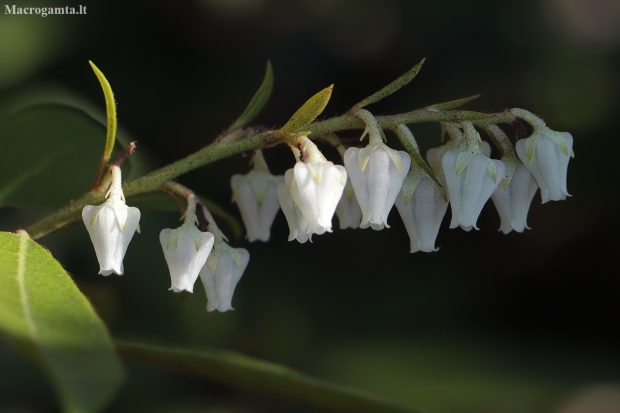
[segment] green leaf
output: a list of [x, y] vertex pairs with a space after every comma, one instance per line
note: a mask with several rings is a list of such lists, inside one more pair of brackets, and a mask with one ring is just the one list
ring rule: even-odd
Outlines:
[[333, 85], [331, 85], [319, 92], [309, 99], [300, 107], [280, 130], [280, 132], [289, 133], [295, 132], [311, 123], [316, 117], [320, 115], [326, 106], [331, 96]]
[[22, 110], [5, 119], [0, 124], [0, 205], [39, 208], [43, 207], [56, 208], [67, 204], [88, 190], [97, 171], [100, 155], [100, 143], [104, 133], [103, 126], [81, 110], [61, 105], [39, 105]]
[[460, 107], [468, 103], [473, 100], [474, 100], [481, 96], [478, 94], [472, 96], [451, 101], [435, 104], [426, 107], [430, 109], [435, 109], [443, 111], [452, 110]]
[[420, 62], [395, 80], [386, 86], [353, 106], [350, 112], [353, 113], [357, 110], [376, 102], [394, 93], [406, 85], [415, 78], [424, 63], [425, 59], [422, 59]]
[[365, 413], [415, 413], [413, 409], [381, 398], [309, 377], [287, 367], [253, 358], [229, 351], [221, 350], [208, 350], [194, 351], [176, 348], [169, 348], [130, 342], [117, 341], [117, 349], [122, 355], [151, 364], [177, 371], [200, 375], [216, 381], [246, 389], [305, 403], [338, 412]]
[[115, 145], [116, 139], [117, 124], [116, 105], [113, 92], [109, 83], [104, 75], [91, 60], [89, 62], [101, 85], [103, 91], [106, 104], [107, 124], [106, 140], [98, 174], [97, 182], [99, 182], [105, 172], [107, 164], [112, 154]]
[[26, 232], [21, 231], [16, 234], [0, 232], [0, 330], [10, 338], [18, 347], [35, 356], [46, 369], [58, 392], [65, 412], [85, 413], [100, 411], [115, 393], [123, 379], [123, 370], [105, 326], [88, 302], [62, 267], [46, 249], [30, 239]]
[[272, 92], [274, 79], [271, 63], [268, 61], [265, 75], [261, 85], [244, 111], [234, 123], [228, 128], [226, 132], [229, 132], [246, 125], [254, 119], [262, 109], [267, 102]]
[[[127, 200], [128, 205], [136, 207], [141, 210], [162, 211], [171, 211], [169, 212], [179, 211], [178, 207], [174, 202], [171, 197], [163, 193], [149, 193], [130, 197]], [[218, 204], [201, 195], [198, 195], [201, 201], [214, 216], [220, 219], [232, 230], [234, 239], [243, 239], [244, 230], [239, 220], [229, 213]]]

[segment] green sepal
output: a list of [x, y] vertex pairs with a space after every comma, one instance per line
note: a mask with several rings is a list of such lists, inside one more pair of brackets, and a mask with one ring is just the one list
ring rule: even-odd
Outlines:
[[221, 252], [221, 247], [226, 244], [223, 242], [216, 242], [213, 249], [209, 255], [207, 260], [207, 264], [209, 267], [211, 271], [211, 273], [215, 274], [215, 273]]
[[497, 169], [495, 164], [492, 159], [489, 158], [485, 156], [486, 166], [487, 164], [487, 169], [491, 178], [494, 183], [497, 183]]
[[535, 133], [526, 139], [524, 145], [525, 149], [528, 159], [529, 163], [532, 163], [540, 136], [540, 135]]
[[525, 140], [525, 148], [529, 163], [532, 163], [538, 143], [539, 139], [544, 136], [552, 140], [562, 151], [565, 155], [574, 157], [574, 152], [569, 152], [566, 142], [561, 132], [555, 131], [545, 126], [535, 127], [532, 135]]
[[175, 229], [171, 230], [169, 234], [168, 239], [166, 244], [166, 248], [169, 249], [175, 244], [179, 237], [182, 231], [187, 231], [192, 238], [197, 252], [199, 250], [202, 244], [203, 234], [194, 224], [186, 223]]
[[223, 251], [229, 251], [235, 263], [239, 268], [243, 268], [243, 263], [240, 255], [236, 249], [231, 247], [225, 242], [216, 242], [212, 251], [207, 260], [207, 264], [214, 275], [219, 261], [220, 256]]
[[379, 143], [371, 142], [365, 147], [359, 150], [358, 155], [358, 159], [361, 171], [364, 171], [366, 166], [373, 151], [380, 148], [384, 150], [388, 155], [397, 168], [398, 170], [402, 170], [402, 160], [400, 154], [395, 150], [389, 147], [383, 143]]
[[[555, 144], [559, 146], [563, 153], [568, 156], [569, 152], [568, 147], [564, 138], [561, 132], [555, 131], [548, 128], [546, 129], [548, 129], [545, 134], [545, 136], [546, 136], [552, 140]], [[571, 153], [571, 156], [574, 157], [574, 153]]]
[[128, 207], [124, 202], [119, 199], [110, 199], [105, 203], [109, 203], [113, 209], [121, 230], [124, 229], [126, 222], [128, 214]]
[[481, 153], [480, 149], [475, 148], [462, 151], [457, 154], [456, 163], [456, 174], [459, 175], [463, 171], [473, 158], [476, 155]]
[[126, 223], [127, 218], [128, 214], [128, 208], [124, 202], [118, 199], [111, 198], [102, 204], [95, 207], [95, 210], [91, 217], [90, 222], [90, 226], [93, 226], [97, 219], [101, 211], [104, 206], [110, 206], [113, 210], [118, 223], [121, 230], [123, 229]]
[[515, 172], [518, 165], [521, 161], [514, 155], [509, 157], [504, 155], [501, 159], [505, 166], [505, 172], [503, 180], [503, 190], [507, 190]]

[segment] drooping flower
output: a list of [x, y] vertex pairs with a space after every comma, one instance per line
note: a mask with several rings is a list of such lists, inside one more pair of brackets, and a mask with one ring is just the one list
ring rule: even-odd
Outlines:
[[360, 206], [355, 195], [354, 189], [351, 184], [351, 180], [348, 179], [343, 194], [336, 208], [336, 213], [338, 217], [340, 229], [350, 228], [354, 229], [358, 228], [361, 221], [362, 213]]
[[515, 148], [520, 160], [534, 177], [541, 190], [542, 203], [563, 200], [570, 195], [567, 190], [567, 170], [569, 161], [572, 154], [573, 138], [570, 133], [554, 131], [545, 126], [534, 126], [534, 131], [530, 137], [517, 141]]
[[450, 228], [455, 228], [460, 225], [464, 230], [469, 231], [473, 228], [478, 229], [476, 225], [477, 220], [483, 207], [502, 180], [497, 178], [504, 176], [505, 165], [499, 160], [491, 159], [479, 149], [484, 146], [486, 152], [490, 155], [490, 148], [486, 142], [482, 144], [479, 135], [470, 123], [471, 127], [466, 129], [467, 145], [464, 151], [449, 151], [444, 154], [442, 160], [442, 165], [448, 191], [448, 196], [451, 206], [452, 216]]
[[257, 150], [253, 159], [254, 168], [246, 175], [234, 174], [231, 179], [231, 185], [233, 192], [233, 202], [237, 202], [247, 233], [247, 237], [250, 242], [257, 240], [268, 241], [270, 237], [270, 228], [280, 207], [278, 203], [277, 186], [284, 181], [283, 176], [275, 176], [270, 173], [261, 151]]
[[140, 211], [134, 207], [127, 207], [122, 189], [121, 172], [119, 166], [112, 166], [110, 170], [112, 177], [110, 188], [106, 194], [107, 200], [99, 206], [87, 205], [82, 209], [82, 218], [93, 244], [100, 267], [99, 273], [105, 276], [115, 273], [122, 276], [124, 272], [123, 259], [129, 244], [136, 230], [139, 230]]
[[[527, 216], [531, 202], [538, 188], [538, 186], [533, 176], [526, 168], [521, 161], [514, 159], [515, 166], [513, 174], [508, 181], [504, 180], [503, 183], [498, 185], [491, 197], [500, 216], [501, 220], [500, 230], [505, 234], [510, 233], [513, 229], [518, 232], [523, 232], [525, 228], [530, 229], [527, 225]], [[510, 160], [502, 158], [506, 165]]]
[[385, 227], [389, 228], [387, 218], [409, 169], [411, 161], [410, 157], [405, 151], [396, 151], [381, 143], [371, 141], [365, 148], [361, 149], [352, 147], [347, 149], [344, 156], [344, 162], [362, 212], [362, 219], [359, 227], [363, 229], [370, 226], [375, 230], [380, 230]]
[[288, 242], [296, 239], [303, 244], [309, 240], [312, 242], [311, 238], [313, 233], [309, 229], [308, 221], [307, 221], [298, 207], [294, 202], [287, 184], [284, 183], [279, 185], [277, 190], [279, 203], [286, 218], [289, 226], [290, 235], [289, 233]]
[[413, 253], [418, 251], [431, 252], [435, 251], [435, 241], [442, 221], [447, 209], [448, 203], [443, 197], [430, 177], [422, 168], [415, 166], [403, 183], [403, 190], [399, 192], [395, 204], [404, 223], [410, 239], [410, 252]]
[[347, 178], [347, 174], [344, 167], [322, 159], [297, 162], [294, 168], [288, 170], [285, 174], [285, 182], [290, 191], [293, 202], [300, 210], [308, 224], [308, 233], [320, 234], [331, 232], [332, 218], [343, 192]]
[[207, 300], [207, 311], [211, 312], [215, 310], [222, 312], [233, 310], [232, 303], [231, 304], [234, 291], [248, 264], [250, 258], [249, 253], [246, 249], [240, 248], [233, 249], [224, 242], [221, 242], [216, 245], [214, 252], [210, 257], [200, 272], [200, 277], [206, 292]]
[[188, 206], [185, 216], [185, 223], [178, 228], [174, 229], [165, 228], [160, 233], [160, 241], [169, 270], [171, 278], [171, 285], [170, 289], [176, 292], [186, 291], [193, 292], [193, 287], [201, 269], [205, 264], [214, 244], [214, 237], [212, 233], [208, 232], [201, 232], [195, 225], [196, 220], [195, 207], [195, 199], [194, 195], [188, 195]]

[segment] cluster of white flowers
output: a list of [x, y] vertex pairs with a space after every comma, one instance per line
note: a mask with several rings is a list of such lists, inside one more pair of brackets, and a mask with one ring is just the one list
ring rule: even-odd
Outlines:
[[[565, 199], [569, 195], [566, 186], [567, 168], [572, 152], [573, 139], [569, 133], [552, 131], [540, 119], [525, 110], [512, 109], [513, 115], [530, 123], [533, 131], [529, 138], [518, 140], [515, 148], [502, 130], [494, 124], [484, 128], [500, 146], [503, 156], [501, 160], [490, 158], [491, 147], [481, 137], [471, 122], [449, 123], [442, 124], [450, 137], [448, 142], [427, 152], [427, 164], [413, 160], [408, 153], [390, 148], [384, 143], [384, 136], [376, 120], [368, 111], [361, 109], [354, 113], [367, 124], [362, 137], [369, 134], [369, 144], [363, 148], [350, 147], [343, 152], [344, 168], [326, 160], [313, 143], [306, 139], [303, 144], [303, 155], [297, 153], [298, 163], [282, 178], [270, 174], [262, 155], [258, 150], [254, 170], [245, 176], [235, 175], [232, 180], [234, 199], [240, 208], [249, 239], [267, 241], [270, 227], [277, 212], [278, 200], [288, 222], [290, 231], [289, 241], [295, 239], [304, 244], [314, 234], [331, 233], [331, 219], [336, 212], [342, 228], [371, 228], [378, 231], [388, 227], [387, 216], [395, 204], [410, 236], [410, 251], [435, 252], [435, 242], [441, 222], [450, 204], [452, 214], [450, 228], [460, 227], [466, 231], [477, 229], [477, 221], [483, 207], [489, 199], [493, 200], [501, 219], [501, 231], [508, 233], [512, 231], [523, 232], [527, 225], [527, 213], [537, 188], [541, 189], [542, 202]], [[410, 130], [404, 125], [398, 125], [396, 133], [408, 136], [418, 149]]]
[[[171, 290], [178, 293], [183, 291], [192, 292], [196, 280], [200, 275], [207, 297], [207, 311], [217, 310], [223, 312], [233, 309], [231, 303], [234, 290], [249, 261], [249, 252], [243, 248], [233, 249], [226, 243], [225, 238], [212, 222], [213, 232], [201, 232], [197, 227], [198, 222], [196, 210], [197, 204], [195, 195], [190, 193], [187, 197], [187, 209], [184, 215], [184, 223], [177, 229], [162, 229], [159, 237], [171, 277]], [[112, 178], [105, 203], [99, 206], [87, 205], [82, 212], [83, 220], [93, 243], [100, 266], [100, 274], [108, 276], [113, 273], [120, 275], [124, 272], [123, 261], [127, 248], [135, 232], [139, 227], [140, 211], [134, 207], [127, 207], [123, 193], [120, 168], [113, 165], [110, 169]]]
[[[338, 146], [345, 166], [336, 165], [325, 158], [313, 142], [303, 135], [296, 136], [295, 144], [290, 144], [298, 162], [282, 176], [272, 176], [260, 150], [255, 153], [252, 170], [247, 175], [234, 175], [231, 180], [234, 202], [238, 203], [249, 241], [269, 241], [270, 228], [279, 209], [284, 212], [290, 228], [289, 241], [294, 239], [304, 243], [316, 235], [332, 232], [332, 215], [338, 214], [341, 228], [371, 228], [378, 231], [389, 227], [387, 220], [392, 207], [396, 205], [410, 237], [410, 252], [433, 252], [440, 225], [450, 203], [452, 216], [449, 228], [477, 229], [477, 221], [484, 204], [492, 198], [501, 218], [501, 231], [508, 233], [512, 231], [523, 232], [527, 225], [527, 213], [537, 188], [541, 189], [542, 202], [564, 200], [568, 195], [566, 184], [568, 161], [573, 154], [571, 134], [550, 130], [541, 119], [522, 109], [511, 109], [513, 116], [527, 121], [532, 127], [532, 134], [513, 145], [503, 131], [495, 125], [483, 126], [503, 153], [502, 160], [490, 159], [490, 146], [484, 142], [471, 122], [442, 123], [451, 140], [427, 152], [427, 164], [421, 157], [413, 136], [406, 125], [398, 125], [394, 132], [408, 143], [410, 154], [387, 147], [379, 122], [366, 109], [359, 109], [354, 114], [367, 125], [362, 137], [369, 136], [369, 143], [363, 148]], [[191, 292], [199, 276], [207, 294], [207, 311], [227, 311], [233, 309], [231, 303], [234, 290], [249, 262], [249, 252], [241, 248], [231, 248], [208, 212], [191, 191], [184, 188], [187, 201], [184, 223], [178, 228], [161, 230], [160, 240], [171, 278], [170, 290]], [[123, 274], [123, 258], [135, 231], [139, 230], [140, 210], [125, 205], [120, 168], [114, 164], [110, 169], [109, 189], [101, 206], [85, 206], [82, 216], [94, 246], [102, 275]], [[201, 231], [197, 225], [210, 231]]]

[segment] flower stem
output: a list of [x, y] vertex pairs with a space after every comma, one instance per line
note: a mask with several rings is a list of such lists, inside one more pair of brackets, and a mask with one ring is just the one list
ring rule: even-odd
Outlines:
[[[275, 146], [284, 142], [283, 134], [278, 131], [265, 131], [243, 139], [226, 142], [215, 142], [182, 159], [125, 184], [123, 188], [126, 197], [163, 190], [166, 183], [188, 172], [211, 163], [246, 152]], [[470, 121], [480, 127], [497, 123], [512, 123], [516, 117], [509, 111], [492, 114], [458, 110], [440, 111], [424, 108], [400, 114], [374, 117], [382, 129], [395, 129], [400, 124], [408, 124], [426, 122], [453, 122]], [[25, 229], [35, 240], [62, 228], [80, 221], [81, 211], [86, 205], [99, 204], [104, 201], [104, 195], [96, 190], [86, 193], [70, 204], [48, 215]], [[304, 125], [303, 129], [311, 132], [313, 138], [341, 130], [362, 129], [366, 126], [363, 121], [352, 114], [344, 114], [337, 117]]]

